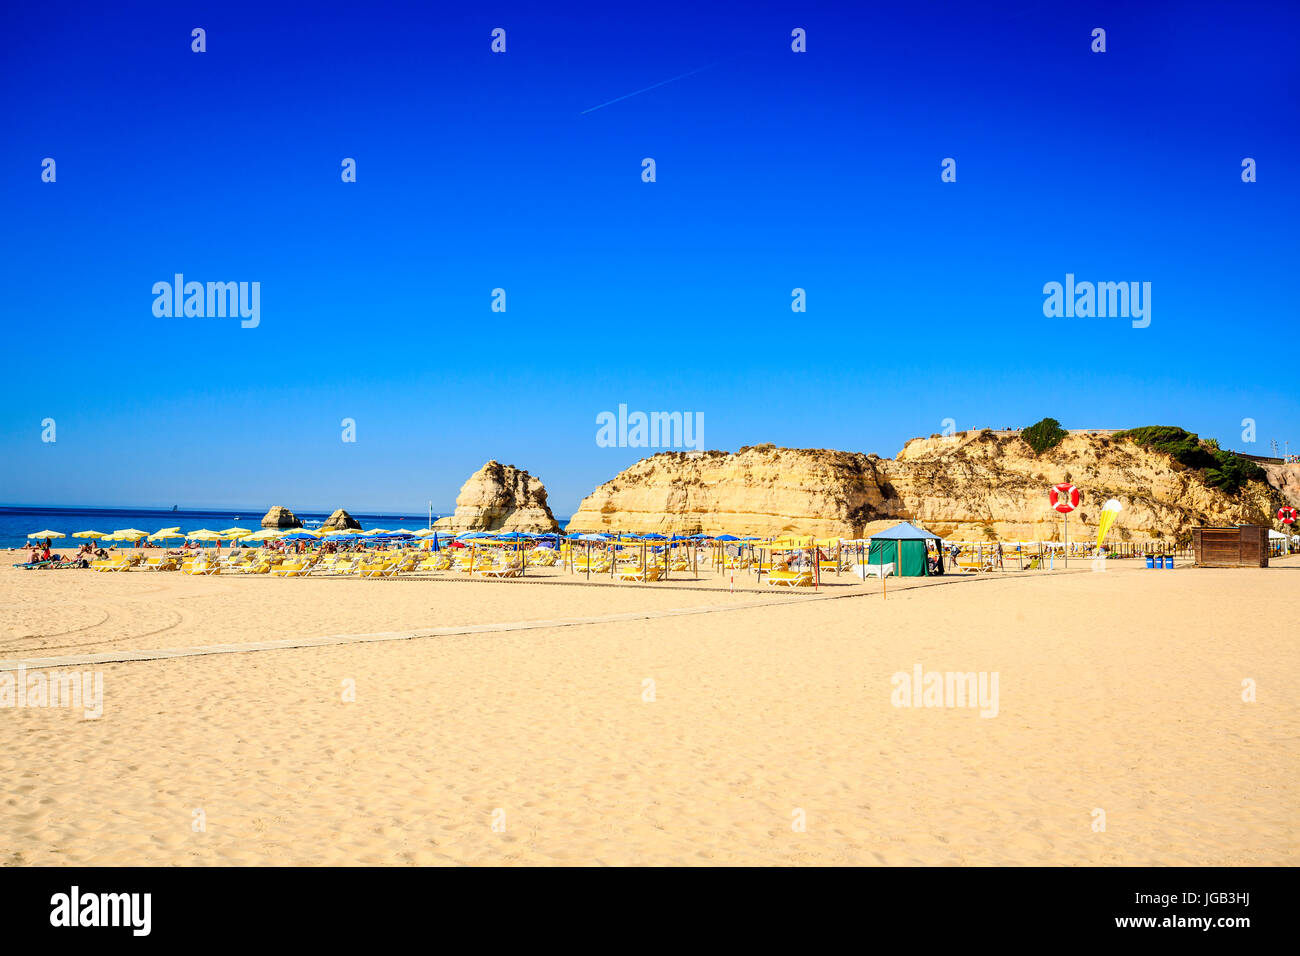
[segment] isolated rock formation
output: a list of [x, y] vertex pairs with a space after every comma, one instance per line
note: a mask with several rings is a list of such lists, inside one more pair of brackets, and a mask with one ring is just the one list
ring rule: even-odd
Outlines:
[[344, 509], [337, 509], [320, 526], [320, 530], [342, 530], [349, 529], [360, 530], [362, 525]]
[[273, 506], [261, 520], [261, 526], [265, 529], [274, 529], [297, 528], [303, 527], [301, 522], [292, 511], [282, 506]]
[[840, 451], [777, 448], [766, 444], [734, 453], [708, 452], [695, 456], [672, 451], [641, 460], [597, 489], [583, 501], [567, 527], [569, 531], [617, 530], [660, 533], [807, 534], [848, 537], [867, 536], [901, 520], [913, 521], [943, 536], [963, 540], [1060, 540], [1062, 516], [1049, 508], [1046, 492], [1052, 484], [1069, 480], [1081, 489], [1083, 502], [1068, 520], [1072, 541], [1095, 535], [1102, 504], [1117, 497], [1124, 508], [1112, 532], [1114, 541], [1176, 535], [1200, 524], [1269, 523], [1283, 495], [1265, 481], [1250, 481], [1234, 496], [1205, 484], [1198, 472], [1133, 442], [1102, 435], [1071, 435], [1039, 457], [1016, 435], [971, 432], [909, 441], [896, 460]]
[[472, 475], [461, 488], [453, 515], [439, 519], [435, 524], [436, 528], [458, 533], [464, 531], [497, 531], [548, 532], [558, 530], [558, 523], [549, 509], [545, 486], [526, 471], [491, 460]]

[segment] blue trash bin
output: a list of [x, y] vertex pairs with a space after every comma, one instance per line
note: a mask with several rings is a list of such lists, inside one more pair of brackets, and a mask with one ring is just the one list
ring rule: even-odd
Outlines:
[[1165, 567], [1169, 569], [1174, 569], [1174, 556], [1170, 555], [1166, 557], [1166, 562]]
[[1146, 558], [1146, 567], [1149, 569], [1154, 569], [1156, 560], [1154, 556], [1148, 555]]

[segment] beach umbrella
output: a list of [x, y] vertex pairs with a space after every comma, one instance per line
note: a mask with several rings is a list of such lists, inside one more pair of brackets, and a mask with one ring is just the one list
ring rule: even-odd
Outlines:
[[100, 539], [106, 537], [106, 534], [101, 532], [90, 530], [73, 533], [73, 538]]
[[288, 541], [311, 540], [317, 540], [317, 536], [307, 531], [301, 530], [295, 530], [282, 536], [280, 540]]
[[251, 530], [237, 527], [232, 527], [218, 532], [222, 539], [236, 540], [240, 538], [245, 537], [253, 533]]
[[149, 533], [140, 529], [129, 528], [116, 530], [112, 535], [105, 536], [105, 540], [130, 542], [138, 541], [147, 537]]
[[27, 536], [29, 539], [62, 538], [66, 536], [65, 534], [55, 531], [49, 530], [44, 530], [38, 532], [32, 533]]
[[285, 532], [275, 529], [264, 529], [248, 535], [242, 540], [249, 541], [265, 541], [281, 537]]
[[187, 538], [199, 541], [216, 541], [221, 539], [222, 535], [218, 532], [208, 529], [200, 529], [186, 535]]
[[177, 529], [162, 529], [148, 536], [148, 541], [160, 541], [169, 539], [184, 538], [185, 534]]

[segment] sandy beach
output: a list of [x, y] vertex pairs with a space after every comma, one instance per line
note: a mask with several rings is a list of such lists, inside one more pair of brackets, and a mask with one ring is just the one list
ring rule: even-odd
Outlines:
[[[1121, 561], [1108, 569], [924, 579], [879, 593], [879, 583], [836, 583], [814, 597], [683, 581], [641, 586], [586, 586], [550, 580], [517, 581], [200, 578], [176, 574], [0, 571], [0, 657], [49, 674], [88, 669], [103, 673], [103, 716], [91, 720], [72, 707], [0, 709], [0, 771], [8, 782], [0, 825], [5, 864], [804, 864], [1293, 865], [1300, 861], [1297, 784], [1300, 660], [1283, 614], [1300, 579], [1300, 557], [1260, 570], [1183, 568], [1155, 573]], [[893, 675], [923, 670], [997, 673], [996, 717], [971, 707], [895, 707]], [[49, 667], [39, 660], [241, 644], [234, 652]], [[261, 644], [332, 638], [322, 646], [258, 648]], [[1242, 701], [1244, 679], [1257, 681], [1257, 701]]]

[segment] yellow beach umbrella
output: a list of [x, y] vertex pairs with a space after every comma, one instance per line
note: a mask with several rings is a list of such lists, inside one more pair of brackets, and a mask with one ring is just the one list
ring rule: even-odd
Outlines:
[[234, 540], [245, 537], [253, 533], [250, 529], [232, 527], [218, 532], [222, 539], [227, 539]]
[[66, 535], [57, 531], [47, 530], [30, 533], [27, 537], [31, 539], [60, 538], [66, 537]]
[[90, 530], [73, 533], [73, 538], [101, 539], [106, 537], [106, 533]]
[[209, 529], [200, 529], [186, 535], [187, 539], [202, 541], [213, 541], [220, 540], [222, 536], [220, 533]]
[[269, 540], [283, 536], [286, 532], [274, 529], [264, 529], [248, 535], [242, 540], [249, 541], [262, 541]]
[[148, 536], [148, 540], [153, 541], [160, 541], [170, 539], [183, 538], [186, 536], [177, 528], [175, 529], [162, 529]]

